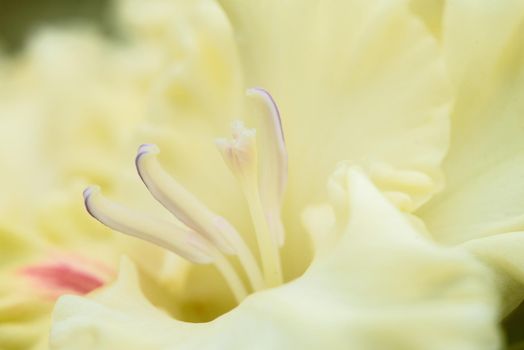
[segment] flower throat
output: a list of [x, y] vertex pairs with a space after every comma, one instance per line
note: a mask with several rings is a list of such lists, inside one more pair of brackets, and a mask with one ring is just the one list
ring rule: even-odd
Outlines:
[[[287, 152], [278, 108], [268, 92], [260, 88], [252, 88], [247, 91], [248, 96], [254, 99], [261, 110], [263, 134], [261, 147], [257, 147], [256, 130], [247, 128], [238, 120], [232, 124], [232, 139], [216, 139], [216, 145], [229, 169], [237, 179], [246, 200], [254, 227], [262, 270], [255, 256], [236, 229], [224, 218], [213, 212], [165, 171], [157, 159], [159, 148], [152, 144], [144, 144], [139, 147], [135, 160], [136, 168], [140, 177], [152, 196], [178, 219], [171, 221], [152, 217], [144, 213], [130, 209], [108, 200], [102, 195], [98, 186], [90, 186], [83, 192], [85, 205], [90, 215], [112, 229], [150, 242], [166, 249], [196, 264], [214, 264], [225, 280], [239, 303], [250, 293], [283, 284], [282, 270], [279, 251], [284, 242], [285, 234], [281, 219], [282, 201], [287, 179]], [[228, 259], [232, 255], [237, 257], [249, 283], [247, 287]]]

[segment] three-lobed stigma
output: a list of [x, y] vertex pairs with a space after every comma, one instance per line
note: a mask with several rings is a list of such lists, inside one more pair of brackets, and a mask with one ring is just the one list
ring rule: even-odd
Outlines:
[[287, 176], [287, 155], [279, 111], [271, 95], [261, 88], [248, 89], [247, 95], [254, 99], [263, 118], [261, 146], [257, 146], [257, 131], [246, 127], [240, 120], [232, 124], [232, 139], [217, 139], [216, 144], [229, 168], [238, 180], [249, 208], [256, 236], [262, 271], [253, 253], [235, 228], [224, 218], [216, 214], [166, 172], [158, 161], [159, 148], [151, 143], [139, 146], [135, 162], [138, 174], [154, 198], [164, 206], [175, 218], [171, 221], [152, 217], [144, 213], [130, 209], [106, 199], [97, 186], [90, 186], [84, 192], [85, 206], [90, 215], [112, 229], [150, 242], [171, 251], [196, 264], [214, 264], [223, 276], [238, 302], [248, 295], [248, 289], [226, 256], [236, 256], [246, 274], [252, 291], [257, 291], [282, 284], [283, 280], [279, 249], [284, 241], [284, 230], [280, 215]]

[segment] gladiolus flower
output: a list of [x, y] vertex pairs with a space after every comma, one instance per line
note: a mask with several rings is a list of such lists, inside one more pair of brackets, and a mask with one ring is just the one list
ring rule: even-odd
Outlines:
[[[129, 180], [121, 160], [115, 161], [114, 170], [126, 175], [116, 184], [113, 176], [83, 191], [88, 213], [108, 227], [163, 247], [164, 268], [173, 267], [160, 283], [147, 280], [136, 267], [143, 268], [137, 256], [123, 257], [116, 283], [106, 287], [91, 263], [24, 265], [20, 272], [61, 295], [65, 275], [69, 291], [80, 295], [60, 297], [54, 310], [51, 349], [293, 349], [497, 349], [502, 342], [497, 323], [522, 301], [520, 193], [518, 189], [521, 73], [523, 65], [519, 37], [524, 9], [517, 1], [488, 9], [476, 5], [446, 3], [442, 13], [432, 17], [420, 10], [420, 2], [355, 0], [320, 3], [280, 3], [197, 0], [192, 2], [123, 0], [120, 7], [130, 46], [155, 58], [147, 73], [149, 107], [146, 119], [120, 123], [139, 130], [135, 138], [148, 142], [139, 147], [135, 160], [136, 171], [150, 194], [172, 215], [161, 214]], [[101, 193], [107, 186], [118, 188], [122, 204]], [[231, 138], [215, 138], [223, 135], [231, 125]], [[476, 42], [470, 39], [479, 32], [484, 33]], [[451, 146], [447, 149], [451, 120]], [[117, 244], [110, 256], [122, 250]], [[128, 152], [131, 141], [121, 145]], [[131, 209], [139, 201], [141, 209]]]
[[[107, 226], [162, 246], [191, 262], [178, 272], [188, 277], [175, 287], [182, 309], [174, 319], [143, 296], [133, 264], [124, 259], [117, 283], [88, 298], [62, 297], [57, 304], [51, 340], [53, 349], [228, 348], [318, 349], [323, 348], [493, 348], [500, 341], [496, 329], [498, 299], [490, 270], [463, 250], [441, 247], [432, 242], [409, 215], [442, 187], [439, 166], [447, 146], [448, 86], [436, 43], [403, 3], [353, 2], [317, 6], [297, 17], [293, 7], [285, 9], [267, 6], [224, 6], [236, 32], [216, 3], [204, 1], [183, 7], [197, 23], [205, 23], [190, 40], [195, 52], [175, 67], [158, 88], [156, 115], [142, 136], [157, 143], [140, 146], [136, 159], [137, 171], [153, 197], [172, 213], [174, 218], [152, 218], [148, 212], [134, 210], [103, 197], [98, 187], [90, 187], [83, 193], [89, 213]], [[297, 221], [303, 208], [322, 200], [324, 182], [335, 167], [328, 184], [332, 205], [312, 206], [302, 214], [305, 225], [312, 234], [312, 264], [306, 232]], [[232, 115], [244, 114], [244, 122], [233, 122], [231, 139], [218, 139], [216, 156], [209, 152], [213, 133], [219, 136]], [[281, 113], [265, 90], [248, 90], [257, 101], [245, 102], [238, 91], [247, 83], [266, 87], [274, 96]], [[152, 15], [164, 16], [144, 3], [135, 20], [143, 26]], [[204, 310], [198, 319], [194, 312], [184, 313], [183, 305], [190, 300]], [[291, 35], [291, 28], [303, 28], [302, 36]], [[216, 319], [216, 310], [226, 309], [238, 305]], [[238, 39], [238, 66], [232, 38]], [[213, 264], [217, 269], [199, 269], [200, 264]], [[272, 27], [258, 18], [274, 19]], [[212, 284], [218, 274], [226, 282]], [[220, 174], [228, 167], [233, 176]], [[208, 323], [187, 323], [211, 319]]]

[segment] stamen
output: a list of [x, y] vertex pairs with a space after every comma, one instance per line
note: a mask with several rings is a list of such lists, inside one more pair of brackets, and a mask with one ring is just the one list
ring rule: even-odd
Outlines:
[[229, 285], [238, 302], [242, 300], [247, 296], [247, 292], [242, 282], [227, 259], [207, 240], [194, 231], [164, 220], [149, 217], [140, 212], [134, 211], [107, 200], [101, 194], [98, 186], [90, 186], [83, 193], [86, 208], [90, 215], [107, 226], [122, 233], [130, 235], [148, 241], [171, 251], [195, 263], [202, 264], [214, 263]]
[[258, 108], [262, 117], [260, 158], [258, 153], [255, 130], [246, 128], [242, 122], [237, 121], [232, 126], [232, 140], [218, 139], [216, 144], [229, 168], [238, 179], [248, 205], [255, 230], [264, 274], [261, 273], [256, 259], [251, 251], [235, 228], [224, 218], [211, 211], [189, 191], [182, 186], [163, 169], [157, 158], [159, 150], [155, 145], [145, 144], [139, 147], [135, 161], [137, 170], [142, 180], [152, 195], [179, 220], [175, 222], [152, 218], [139, 212], [131, 210], [105, 199], [101, 194], [98, 187], [89, 187], [84, 192], [85, 207], [92, 216], [107, 226], [123, 233], [146, 240], [169, 250], [192, 262], [200, 264], [214, 264], [221, 273], [239, 302], [247, 295], [245, 286], [225, 254], [237, 255], [254, 291], [283, 284], [279, 247], [284, 244], [284, 229], [281, 219], [282, 203], [287, 180], [287, 152], [278, 108], [268, 92], [260, 88], [254, 88], [247, 91], [248, 96], [253, 97], [258, 103]]
[[167, 209], [184, 224], [203, 235], [215, 244], [217, 248], [225, 253], [231, 254], [235, 252], [233, 245], [230, 241], [236, 232], [232, 226], [223, 218], [219, 217], [202, 204], [192, 193], [188, 191], [177, 182], [168, 174], [164, 170], [159, 164], [156, 156], [160, 151], [156, 145], [150, 144], [144, 144], [139, 147], [135, 161], [137, 170], [142, 180], [152, 195], [156, 199]]
[[277, 106], [271, 95], [265, 90], [258, 87], [247, 89], [247, 96], [257, 100], [260, 102], [258, 105], [262, 115], [265, 117], [263, 125], [265, 133], [268, 137], [267, 144], [263, 147], [269, 150], [271, 159], [267, 164], [275, 171], [264, 173], [268, 175], [268, 181], [270, 180], [278, 186], [271, 186], [272, 192], [276, 194], [281, 201], [286, 187], [288, 172], [288, 158], [284, 135], [279, 111]]
[[265, 90], [258, 87], [247, 89], [247, 96], [255, 100], [258, 113], [262, 118], [261, 127], [258, 134], [262, 136], [263, 143], [261, 146], [262, 153], [260, 159], [261, 163], [260, 182], [260, 192], [266, 214], [272, 233], [274, 233], [280, 246], [284, 245], [285, 235], [280, 213], [282, 209], [283, 198], [287, 182], [288, 172], [288, 158], [279, 110], [271, 95]]
[[197, 233], [190, 229], [184, 228], [162, 219], [149, 217], [141, 212], [132, 210], [112, 202], [103, 197], [98, 186], [90, 186], [84, 192], [84, 199], [86, 208], [90, 215], [102, 223], [111, 228], [122, 233], [146, 240], [150, 242], [163, 247], [195, 263], [202, 264], [212, 263], [215, 255], [213, 247], [210, 243], [200, 237]]
[[227, 254], [237, 254], [245, 270], [249, 280], [254, 290], [260, 290], [264, 288], [264, 282], [259, 268], [253, 255], [234, 227], [224, 218], [212, 212], [190, 192], [182, 186], [162, 168], [156, 157], [160, 150], [155, 145], [147, 144], [139, 147], [135, 161], [138, 172], [144, 183], [154, 197], [182, 222], [214, 243], [218, 249]]
[[270, 228], [260, 196], [258, 180], [258, 160], [255, 135], [257, 135], [253, 129], [247, 129], [242, 123], [237, 121], [232, 126], [233, 140], [221, 139], [216, 140], [216, 144], [229, 168], [238, 179], [247, 202], [254, 225], [261, 257], [265, 279], [269, 287], [280, 285], [283, 281], [278, 244], [275, 235], [271, 233]]

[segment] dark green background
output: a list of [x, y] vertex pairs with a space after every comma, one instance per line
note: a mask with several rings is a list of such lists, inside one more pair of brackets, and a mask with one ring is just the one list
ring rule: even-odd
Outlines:
[[10, 51], [19, 49], [23, 44], [24, 39], [32, 32], [42, 25], [51, 24], [65, 24], [75, 22], [95, 22], [105, 33], [111, 33], [113, 29], [111, 25], [112, 7], [111, 0], [0, 0], [0, 45]]

